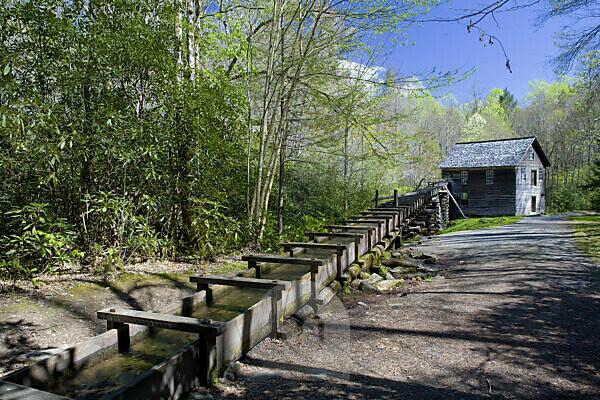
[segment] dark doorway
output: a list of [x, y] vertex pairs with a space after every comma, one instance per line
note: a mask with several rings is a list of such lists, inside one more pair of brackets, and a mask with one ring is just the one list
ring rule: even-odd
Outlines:
[[531, 178], [532, 186], [537, 186], [537, 170], [535, 169], [534, 168], [531, 172]]
[[536, 196], [532, 196], [531, 199], [531, 212], [533, 213], [537, 212], [537, 201]]

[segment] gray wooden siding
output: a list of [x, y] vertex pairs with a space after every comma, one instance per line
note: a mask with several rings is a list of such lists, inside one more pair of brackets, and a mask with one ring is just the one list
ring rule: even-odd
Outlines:
[[465, 186], [461, 182], [461, 170], [442, 170], [443, 176], [449, 180], [452, 194], [460, 204], [463, 192], [468, 192], [468, 206], [460, 205], [464, 213], [468, 215], [488, 216], [509, 215], [515, 215], [516, 209], [515, 200], [516, 196], [515, 189], [515, 170], [511, 168], [494, 169], [494, 182], [490, 185], [486, 184], [486, 169], [470, 169], [468, 182]]
[[[546, 178], [543, 164], [540, 160], [539, 155], [534, 151], [534, 160], [529, 160], [527, 152], [515, 170], [516, 202], [516, 215], [532, 215], [531, 202], [532, 196], [536, 196], [537, 206], [537, 210], [535, 214], [541, 214], [545, 213], [545, 180]], [[532, 186], [531, 175], [532, 169], [538, 169], [538, 181], [537, 186]], [[521, 175], [521, 167], [526, 168], [526, 180], [522, 180]], [[544, 179], [540, 180], [540, 175], [539, 171], [543, 171]]]

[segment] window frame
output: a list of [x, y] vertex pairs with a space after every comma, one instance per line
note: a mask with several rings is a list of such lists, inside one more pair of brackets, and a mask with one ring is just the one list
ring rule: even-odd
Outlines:
[[531, 161], [535, 160], [535, 153], [533, 148], [530, 148], [528, 151], [528, 160]]
[[521, 181], [523, 182], [527, 182], [527, 167], [525, 166], [521, 166], [520, 169], [521, 177]]
[[537, 187], [538, 185], [538, 169], [533, 168], [532, 170], [531, 168], [531, 184], [533, 187]]
[[493, 169], [488, 169], [487, 171], [486, 169], [485, 181], [486, 185], [493, 185], [495, 180], [495, 174]]
[[469, 175], [467, 170], [463, 170], [462, 172], [461, 170], [461, 184], [463, 185], [468, 185]]
[[469, 199], [468, 192], [462, 192], [461, 195], [460, 201], [462, 206], [468, 206], [469, 204]]

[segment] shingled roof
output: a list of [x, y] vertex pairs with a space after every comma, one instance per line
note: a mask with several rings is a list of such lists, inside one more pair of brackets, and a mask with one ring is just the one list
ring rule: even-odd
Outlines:
[[499, 167], [516, 167], [523, 158], [530, 146], [533, 146], [545, 167], [551, 166], [539, 143], [535, 137], [526, 137], [524, 138], [506, 139], [489, 141], [457, 143], [453, 148], [448, 156], [440, 164], [440, 169], [445, 169]]

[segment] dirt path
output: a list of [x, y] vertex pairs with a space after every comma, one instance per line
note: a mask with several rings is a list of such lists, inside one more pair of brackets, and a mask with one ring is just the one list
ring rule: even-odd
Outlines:
[[209, 393], [196, 393], [190, 398], [276, 398], [409, 399], [413, 398], [466, 399], [492, 398], [511, 399], [600, 398], [600, 269], [578, 253], [571, 237], [572, 229], [568, 222], [555, 217], [527, 218], [512, 226], [440, 236], [426, 242], [422, 247], [424, 251], [436, 254], [452, 268], [443, 276], [409, 289], [407, 294], [367, 295], [330, 303], [321, 316], [322, 330], [312, 321], [304, 326], [305, 333], [283, 341], [268, 340], [257, 346], [239, 366], [238, 380]]
[[96, 318], [96, 311], [108, 307], [121, 307], [148, 310], [159, 310], [173, 304], [175, 300], [194, 293], [196, 287], [187, 280], [191, 272], [220, 273], [234, 273], [247, 266], [243, 263], [226, 260], [218, 263], [198, 265], [161, 261], [149, 262], [128, 266], [127, 272], [107, 282], [99, 276], [88, 274], [75, 274], [53, 277], [38, 289], [27, 287], [11, 292], [0, 294], [0, 375], [28, 364], [38, 355], [42, 356], [49, 350], [59, 347], [72, 345], [105, 331], [106, 327], [105, 322]]

